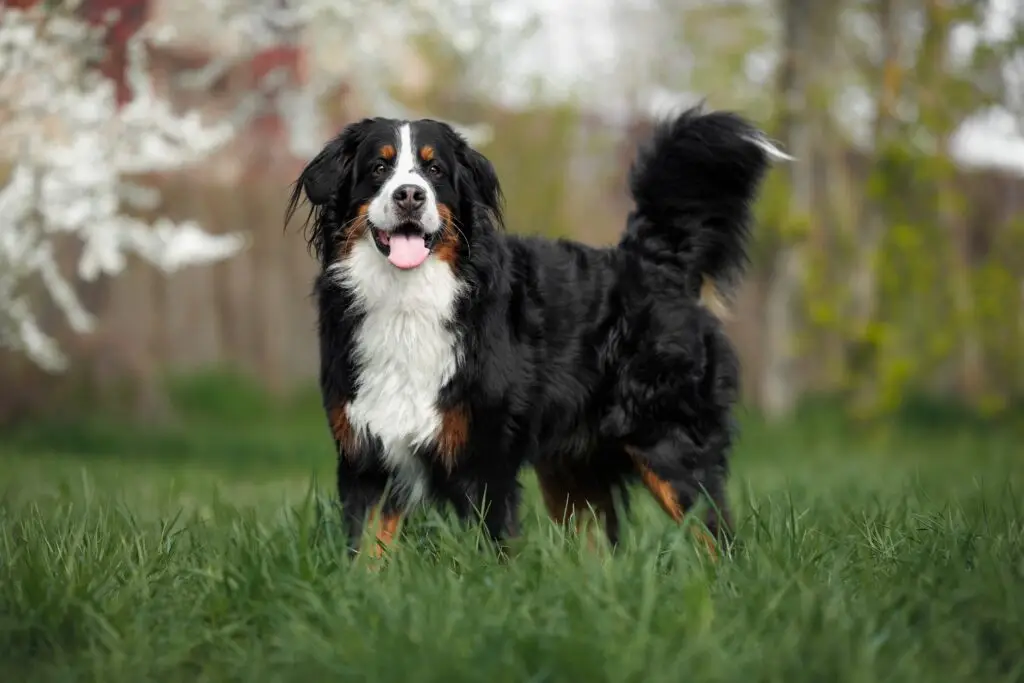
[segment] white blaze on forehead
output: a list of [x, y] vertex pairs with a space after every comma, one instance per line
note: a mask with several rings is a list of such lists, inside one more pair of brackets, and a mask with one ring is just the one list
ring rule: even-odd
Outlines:
[[398, 227], [400, 220], [392, 196], [397, 189], [404, 185], [413, 185], [423, 189], [426, 195], [426, 200], [420, 220], [423, 231], [429, 234], [438, 230], [441, 223], [435, 194], [431, 185], [418, 170], [418, 154], [412, 138], [412, 132], [410, 123], [402, 123], [398, 129], [398, 147], [392, 172], [370, 204], [368, 211], [369, 222], [375, 227], [382, 230], [392, 230]]

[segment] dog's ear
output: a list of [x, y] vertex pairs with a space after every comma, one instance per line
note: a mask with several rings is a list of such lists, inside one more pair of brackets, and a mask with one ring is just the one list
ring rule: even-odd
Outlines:
[[491, 162], [481, 153], [471, 147], [467, 144], [463, 150], [462, 159], [462, 164], [478, 198], [493, 214], [492, 218], [500, 229], [503, 225], [503, 213], [504, 197], [497, 174]]
[[365, 119], [349, 125], [323, 148], [305, 167], [294, 184], [287, 204], [284, 223], [287, 227], [303, 199], [303, 194], [312, 206], [305, 226], [309, 228], [309, 219], [313, 217], [313, 224], [307, 235], [308, 244], [318, 255], [322, 253], [325, 238], [324, 231], [327, 226], [321, 225], [324, 208], [331, 203], [347, 204], [347, 195], [351, 190], [354, 158], [360, 144], [365, 138], [372, 119]]
[[372, 120], [366, 119], [348, 125], [339, 135], [326, 144], [322, 150], [304, 168], [294, 186], [289, 204], [289, 217], [300, 202], [303, 192], [314, 207], [326, 205], [342, 186], [345, 176], [350, 173], [353, 160], [359, 145], [365, 138], [367, 129]]
[[503, 216], [504, 196], [496, 172], [492, 164], [483, 154], [472, 148], [464, 137], [447, 124], [442, 124], [456, 152], [456, 157], [459, 163], [458, 182], [467, 187], [475, 202], [484, 205], [491, 213], [491, 219], [496, 228], [503, 228]]

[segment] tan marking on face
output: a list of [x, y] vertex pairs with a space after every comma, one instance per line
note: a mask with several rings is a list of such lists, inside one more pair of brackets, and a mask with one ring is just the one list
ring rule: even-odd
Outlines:
[[453, 267], [457, 264], [460, 234], [456, 228], [451, 210], [446, 204], [438, 203], [438, 210], [441, 220], [441, 229], [442, 233], [433, 249], [433, 253], [441, 260]]
[[368, 203], [359, 207], [356, 217], [348, 222], [342, 229], [340, 236], [340, 242], [337, 246], [337, 253], [336, 258], [341, 261], [348, 256], [356, 243], [366, 232], [368, 228], [367, 214], [369, 207]]

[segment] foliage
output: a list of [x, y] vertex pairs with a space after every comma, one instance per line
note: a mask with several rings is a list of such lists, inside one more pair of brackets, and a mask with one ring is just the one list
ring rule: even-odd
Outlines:
[[[1024, 390], [1017, 368], [1024, 362], [1018, 319], [1022, 306], [1019, 290], [1024, 268], [1005, 257], [1009, 250], [993, 245], [979, 253], [977, 232], [999, 235], [997, 242], [1013, 241], [1015, 221], [979, 225], [978, 215], [998, 216], [972, 205], [979, 189], [956, 162], [984, 151], [953, 149], [957, 131], [975, 117], [1020, 95], [996, 76], [1024, 52], [1019, 31], [991, 31], [993, 9], [984, 2], [923, 2], [898, 4], [901, 45], [893, 64], [884, 64], [879, 53], [878, 4], [850, 2], [843, 9], [847, 22], [841, 39], [848, 59], [827, 100], [840, 102], [847, 87], [859, 88], [878, 104], [884, 78], [897, 83], [892, 134], [882, 136], [876, 127], [874, 140], [853, 134], [853, 143], [866, 143], [867, 170], [847, 177], [845, 193], [854, 197], [845, 215], [829, 216], [836, 203], [832, 192], [819, 191], [814, 212], [819, 223], [807, 237], [808, 269], [802, 297], [807, 325], [801, 332], [802, 353], [837, 361], [828, 371], [831, 389], [846, 392], [853, 412], [866, 417], [890, 414], [910, 396], [925, 390], [951, 394], [976, 409], [994, 412], [1008, 407]], [[876, 282], [868, 320], [857, 319], [854, 283], [866, 270]], [[872, 210], [881, 216], [885, 226], [875, 247], [870, 246]], [[837, 338], [846, 351], [837, 357], [829, 354], [827, 345]], [[834, 162], [817, 162], [820, 174], [833, 178]], [[826, 115], [848, 122], [849, 112], [837, 110]], [[1019, 189], [1023, 181], [1006, 177], [1000, 180]], [[1003, 19], [1020, 23], [1024, 18], [1019, 13]], [[775, 226], [781, 221], [777, 210], [769, 213]], [[780, 204], [768, 194], [769, 208]]]
[[482, 149], [494, 162], [502, 181], [508, 208], [507, 215], [509, 227], [519, 232], [557, 237], [569, 237], [573, 228], [568, 219], [568, 212], [581, 207], [576, 203], [587, 191], [594, 192], [594, 186], [576, 188], [573, 183], [584, 180], [573, 174], [574, 164], [586, 164], [587, 147], [576, 145], [579, 119], [578, 112], [569, 105], [524, 112], [498, 114], [502, 134]]

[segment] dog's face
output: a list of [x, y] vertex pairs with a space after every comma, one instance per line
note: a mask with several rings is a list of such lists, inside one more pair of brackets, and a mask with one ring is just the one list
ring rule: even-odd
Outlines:
[[449, 126], [433, 120], [403, 121], [379, 118], [355, 122], [324, 147], [302, 172], [290, 201], [288, 216], [295, 210], [303, 191], [313, 206], [317, 217], [309, 240], [325, 265], [344, 257], [356, 240], [371, 240], [382, 258], [398, 269], [409, 270], [419, 267], [431, 257], [453, 260], [461, 241], [471, 240], [473, 230], [481, 228], [474, 219], [474, 207], [482, 206], [490, 210], [490, 227], [500, 227], [501, 191], [492, 165]]

